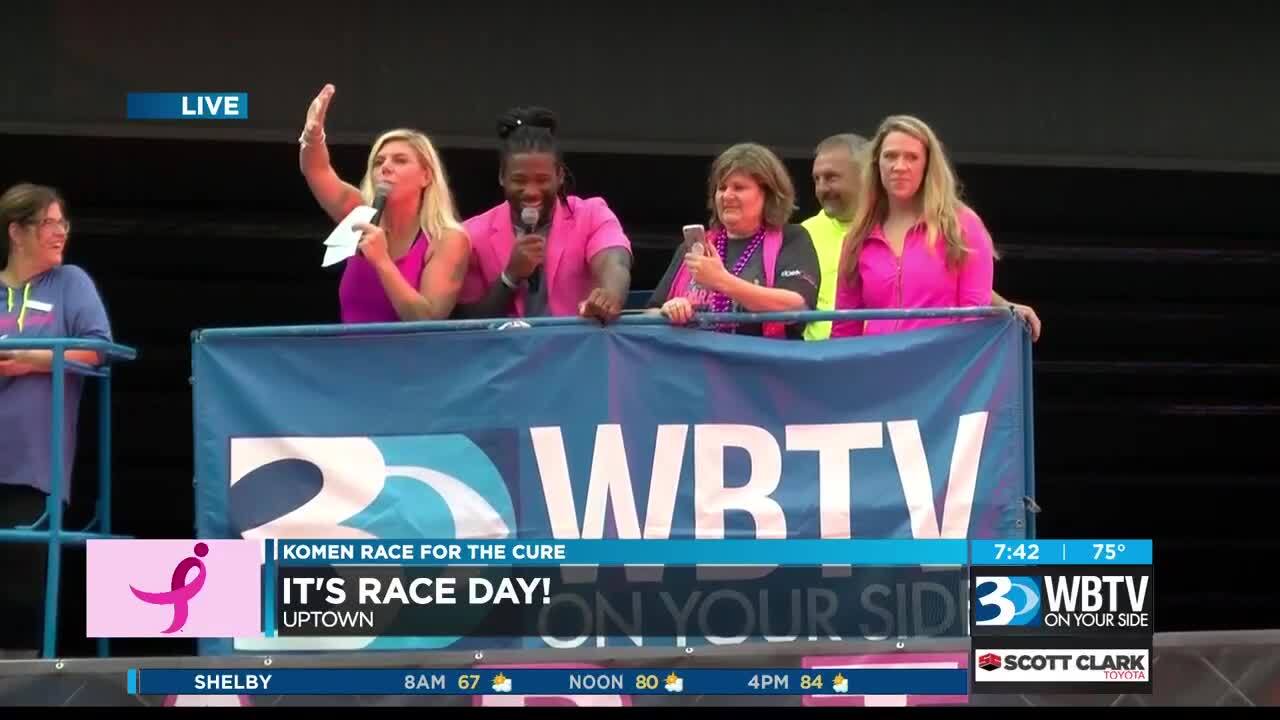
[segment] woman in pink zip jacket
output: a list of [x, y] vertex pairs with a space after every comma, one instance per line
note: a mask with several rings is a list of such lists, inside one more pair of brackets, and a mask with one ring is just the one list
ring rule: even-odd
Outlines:
[[[981, 218], [959, 199], [956, 178], [940, 141], [926, 123], [912, 116], [898, 115], [885, 118], [870, 145], [870, 162], [864, 163], [861, 177], [862, 199], [841, 253], [835, 310], [991, 306], [995, 250]], [[971, 318], [923, 318], [834, 321], [831, 338], [884, 334], [961, 322]]]

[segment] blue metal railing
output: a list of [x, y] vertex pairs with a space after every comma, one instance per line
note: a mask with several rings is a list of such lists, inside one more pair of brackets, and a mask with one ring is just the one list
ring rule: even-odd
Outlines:
[[[0, 528], [0, 543], [36, 543], [48, 545], [45, 584], [45, 603], [41, 656], [52, 658], [56, 651], [62, 549], [64, 545], [82, 544], [85, 540], [122, 537], [111, 533], [111, 365], [115, 362], [130, 361], [136, 358], [135, 349], [101, 340], [74, 338], [15, 338], [0, 340], [0, 351], [39, 349], [52, 351], [50, 378], [52, 385], [52, 418], [50, 436], [50, 492], [46, 500], [46, 512], [31, 525], [14, 528]], [[99, 437], [98, 498], [93, 519], [81, 531], [68, 531], [63, 528], [62, 490], [64, 465], [64, 403], [67, 373], [99, 379], [99, 397], [98, 428]], [[100, 355], [101, 365], [94, 367], [66, 359], [65, 352], [71, 350], [95, 351]], [[98, 656], [106, 657], [109, 649], [107, 640], [101, 638], [98, 642]]]
[[[599, 325], [598, 320], [569, 316], [564, 317], [501, 318], [380, 323], [353, 325], [340, 324], [227, 328], [214, 328], [195, 331], [192, 338], [230, 336], [239, 337], [279, 337], [340, 335], [345, 336], [403, 334], [426, 332], [475, 330], [490, 330], [518, 321], [532, 327]], [[741, 323], [790, 322], [807, 322], [835, 320], [908, 319], [974, 317], [1008, 315], [1012, 310], [1000, 307], [953, 307], [945, 308], [882, 310], [797, 311], [762, 313], [696, 313], [689, 326], [700, 326]], [[667, 325], [669, 320], [655, 311], [625, 311], [614, 324], [639, 325]]]

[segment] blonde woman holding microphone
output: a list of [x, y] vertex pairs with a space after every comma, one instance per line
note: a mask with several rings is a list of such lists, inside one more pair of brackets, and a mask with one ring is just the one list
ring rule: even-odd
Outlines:
[[357, 254], [347, 259], [339, 289], [341, 317], [343, 323], [366, 323], [446, 319], [452, 313], [467, 270], [471, 249], [469, 237], [457, 218], [445, 170], [430, 139], [419, 131], [402, 128], [384, 132], [373, 142], [359, 188], [342, 180], [331, 166], [324, 128], [326, 115], [336, 88], [327, 84], [310, 104], [300, 141], [299, 167], [317, 202], [336, 223], [342, 221], [357, 205], [372, 205], [378, 188], [386, 190], [386, 200], [379, 224], [357, 224], [362, 234]]

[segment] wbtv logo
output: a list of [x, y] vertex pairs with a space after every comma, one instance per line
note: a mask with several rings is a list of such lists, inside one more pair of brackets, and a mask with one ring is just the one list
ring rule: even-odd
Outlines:
[[1035, 578], [1024, 576], [983, 576], [975, 578], [976, 592], [975, 625], [982, 626], [1038, 626], [1040, 622], [1041, 593]]
[[1026, 568], [1023, 575], [973, 574], [973, 623], [976, 628], [1006, 628], [1027, 632], [1037, 632], [1047, 629], [1068, 634], [1085, 631], [1111, 631], [1147, 633], [1152, 631], [1153, 591], [1151, 569], [1147, 566], [1131, 568]]

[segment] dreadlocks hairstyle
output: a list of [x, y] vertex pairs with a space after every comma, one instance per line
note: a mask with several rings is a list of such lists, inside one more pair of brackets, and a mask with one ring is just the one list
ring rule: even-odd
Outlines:
[[500, 115], [497, 124], [497, 130], [500, 141], [500, 172], [504, 173], [509, 158], [515, 154], [528, 153], [548, 153], [554, 156], [557, 166], [565, 176], [556, 193], [559, 201], [567, 206], [567, 198], [574, 184], [572, 175], [564, 162], [556, 135], [558, 120], [554, 112], [545, 108], [533, 106], [512, 108]]

